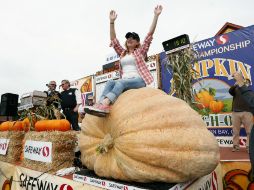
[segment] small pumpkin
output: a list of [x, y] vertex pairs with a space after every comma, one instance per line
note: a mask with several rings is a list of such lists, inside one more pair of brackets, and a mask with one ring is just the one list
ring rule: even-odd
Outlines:
[[11, 124], [11, 122], [10, 121], [6, 121], [2, 123], [1, 123], [0, 127], [0, 131], [8, 131]]
[[41, 120], [36, 122], [35, 126], [35, 130], [38, 131], [50, 131], [54, 130], [61, 131], [67, 131], [71, 129], [71, 128], [70, 124], [68, 120], [64, 119], [59, 120], [55, 119], [56, 120]]
[[214, 96], [212, 96], [207, 90], [203, 90], [197, 94], [195, 98], [195, 101], [198, 102], [197, 106], [199, 109], [208, 108], [209, 108], [210, 102], [214, 100]]
[[160, 90], [149, 88], [127, 90], [117, 100], [112, 107], [110, 113], [107, 117], [103, 118], [98, 117], [87, 114], [82, 123], [82, 130], [79, 136], [79, 145], [82, 163], [89, 169], [94, 170], [96, 174], [103, 177], [112, 178], [128, 181], [148, 182], [155, 181], [159, 181], [173, 183], [183, 182], [201, 177], [209, 173], [214, 170], [219, 162], [219, 149], [218, 144], [213, 134], [208, 131], [205, 124], [200, 115], [196, 112], [185, 102], [177, 98], [168, 95]]
[[221, 112], [224, 107], [224, 103], [222, 101], [218, 101], [214, 100], [215, 101], [211, 101], [209, 105], [210, 110], [214, 113], [218, 113]]
[[24, 123], [21, 121], [12, 121], [9, 127], [9, 130], [12, 131], [23, 131], [24, 129]]
[[1, 124], [0, 131], [20, 131], [24, 130], [24, 125], [22, 121], [8, 121], [4, 122]]

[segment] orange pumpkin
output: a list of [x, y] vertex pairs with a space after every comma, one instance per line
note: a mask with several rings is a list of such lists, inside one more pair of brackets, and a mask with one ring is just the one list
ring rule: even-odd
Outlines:
[[54, 130], [61, 131], [67, 131], [71, 129], [69, 121], [65, 119], [60, 119], [62, 120], [45, 120], [37, 121], [35, 125], [35, 130], [38, 131], [50, 131]]
[[22, 130], [28, 131], [31, 127], [35, 125], [36, 121], [37, 122], [35, 117], [32, 117], [32, 124], [29, 119], [30, 118], [26, 118], [22, 121], [23, 123], [23, 127], [24, 129]]
[[214, 113], [218, 113], [221, 112], [224, 107], [224, 103], [221, 101], [211, 101], [209, 105], [210, 110]]
[[9, 121], [5, 121], [7, 122], [3, 122], [0, 126], [0, 131], [8, 131], [11, 124], [11, 122]]
[[209, 108], [210, 102], [214, 100], [214, 96], [211, 95], [208, 91], [204, 90], [200, 92], [196, 95], [195, 100], [195, 101], [199, 103], [198, 105], [197, 103], [197, 107], [200, 108], [198, 109]]
[[22, 121], [15, 121], [11, 122], [11, 123], [9, 127], [9, 130], [12, 131], [20, 131], [24, 130], [24, 125]]

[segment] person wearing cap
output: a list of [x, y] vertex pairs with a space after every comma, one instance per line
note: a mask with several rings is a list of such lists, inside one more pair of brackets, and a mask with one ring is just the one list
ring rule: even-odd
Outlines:
[[130, 89], [136, 89], [144, 87], [152, 83], [154, 79], [147, 67], [145, 63], [145, 59], [150, 45], [153, 38], [152, 37], [156, 27], [158, 18], [162, 11], [162, 6], [160, 5], [155, 7], [153, 20], [149, 32], [145, 38], [143, 43], [140, 43], [140, 38], [138, 34], [134, 32], [128, 32], [125, 36], [126, 39], [125, 44], [125, 48], [121, 46], [116, 36], [115, 27], [115, 22], [117, 15], [115, 11], [111, 10], [109, 15], [110, 23], [110, 32], [111, 46], [115, 49], [116, 53], [120, 56], [120, 80], [111, 80], [107, 82], [99, 101], [99, 102], [92, 107], [89, 107], [86, 109], [92, 113], [96, 112], [105, 113], [109, 113], [110, 104], [113, 104], [123, 91]]
[[70, 82], [67, 80], [62, 80], [61, 85], [63, 90], [61, 93], [61, 107], [66, 118], [71, 124], [72, 125], [72, 129], [78, 131], [80, 130], [80, 128], [78, 124], [78, 109], [82, 102], [80, 92], [75, 88], [70, 88]]
[[60, 108], [60, 103], [61, 95], [57, 90], [56, 92], [56, 87], [57, 85], [55, 81], [51, 81], [47, 84], [45, 85], [49, 88], [48, 89], [47, 91], [43, 91], [47, 94], [48, 99], [47, 97], [47, 106], [49, 106], [53, 104], [55, 108]]

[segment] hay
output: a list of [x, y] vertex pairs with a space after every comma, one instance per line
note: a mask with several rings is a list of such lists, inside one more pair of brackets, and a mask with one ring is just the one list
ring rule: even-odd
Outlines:
[[2, 131], [4, 132], [0, 132], [0, 138], [9, 139], [10, 139], [6, 155], [0, 155], [0, 161], [8, 162], [11, 163], [15, 163], [19, 161], [20, 160], [20, 156], [22, 152], [22, 141], [24, 137], [25, 133], [22, 131]]
[[50, 163], [36, 161], [24, 158], [22, 162], [22, 166], [38, 171], [50, 173], [54, 173], [60, 169], [67, 167], [71, 167], [73, 164], [74, 159], [75, 155], [74, 150], [76, 146], [77, 140], [77, 132], [75, 131], [59, 132], [61, 131], [53, 131], [37, 132], [31, 131], [27, 133], [26, 134], [24, 140], [41, 141], [48, 142], [52, 142], [52, 162]]

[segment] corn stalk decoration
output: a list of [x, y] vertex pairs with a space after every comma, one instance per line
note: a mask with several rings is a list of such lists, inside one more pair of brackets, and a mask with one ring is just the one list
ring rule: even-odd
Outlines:
[[193, 108], [194, 98], [195, 95], [192, 86], [193, 82], [198, 74], [193, 68], [193, 64], [197, 61], [197, 56], [193, 49], [190, 46], [189, 48], [183, 49], [168, 55], [168, 59], [167, 66], [168, 68], [172, 73], [171, 91], [170, 94], [172, 94], [188, 103]]

